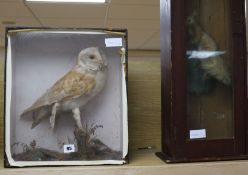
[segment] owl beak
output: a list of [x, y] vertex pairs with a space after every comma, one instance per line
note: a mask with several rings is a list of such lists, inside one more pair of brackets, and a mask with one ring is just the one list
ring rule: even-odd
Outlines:
[[107, 64], [102, 63], [102, 64], [99, 65], [99, 70], [103, 71], [104, 70], [107, 68]]

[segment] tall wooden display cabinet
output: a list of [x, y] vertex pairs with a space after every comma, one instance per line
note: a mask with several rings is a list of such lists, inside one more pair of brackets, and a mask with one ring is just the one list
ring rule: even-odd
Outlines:
[[162, 158], [168, 162], [184, 162], [218, 160], [241, 159], [248, 158], [248, 131], [247, 124], [248, 120], [247, 109], [247, 70], [245, 20], [245, 0], [161, 0], [161, 53], [162, 75], [162, 152], [157, 154]]

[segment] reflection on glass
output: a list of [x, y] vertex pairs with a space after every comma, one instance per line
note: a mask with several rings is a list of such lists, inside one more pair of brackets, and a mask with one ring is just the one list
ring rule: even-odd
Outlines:
[[233, 104], [232, 73], [231, 64], [232, 60], [230, 31], [228, 6], [229, 6], [228, 0], [223, 0], [219, 1], [213, 0], [188, 0], [187, 6], [186, 35], [186, 40], [187, 78], [187, 113], [188, 121], [189, 139], [217, 139], [233, 137]]

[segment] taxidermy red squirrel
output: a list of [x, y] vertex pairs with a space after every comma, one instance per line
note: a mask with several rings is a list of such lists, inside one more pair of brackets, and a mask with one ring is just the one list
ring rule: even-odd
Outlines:
[[[187, 25], [186, 23], [187, 29], [187, 50], [192, 51], [210, 51], [214, 53], [214, 51], [218, 51], [217, 45], [213, 38], [207, 33], [203, 30], [201, 26], [197, 23], [195, 19], [196, 14], [195, 12], [187, 18]], [[204, 71], [207, 76], [209, 76], [226, 85], [231, 85], [231, 76], [228, 67], [221, 56], [217, 54], [216, 55], [203, 58], [194, 58], [197, 59], [200, 63], [200, 68]]]

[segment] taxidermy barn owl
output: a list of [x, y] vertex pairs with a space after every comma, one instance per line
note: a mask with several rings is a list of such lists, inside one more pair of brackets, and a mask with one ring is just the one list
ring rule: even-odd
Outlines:
[[231, 76], [228, 67], [221, 56], [226, 53], [224, 52], [218, 51], [217, 45], [212, 37], [202, 29], [200, 25], [195, 20], [196, 13], [194, 13], [187, 18], [187, 38], [188, 72], [188, 79], [189, 83], [188, 88], [190, 92], [198, 94], [207, 92], [212, 90], [215, 85], [215, 80], [229, 86], [231, 83]]
[[33, 123], [31, 128], [33, 128], [39, 124], [45, 117], [50, 117], [50, 124], [52, 129], [54, 128], [57, 114], [63, 112], [70, 111], [75, 121], [78, 128], [85, 133], [86, 132], [82, 125], [81, 120], [80, 107], [82, 107], [102, 90], [104, 86], [107, 74], [107, 61], [105, 56], [99, 48], [95, 47], [91, 47], [83, 50], [79, 53], [77, 63], [70, 71], [61, 78], [49, 89], [28, 108], [21, 114], [21, 117], [28, 116], [26, 115], [31, 114], [33, 119]]

